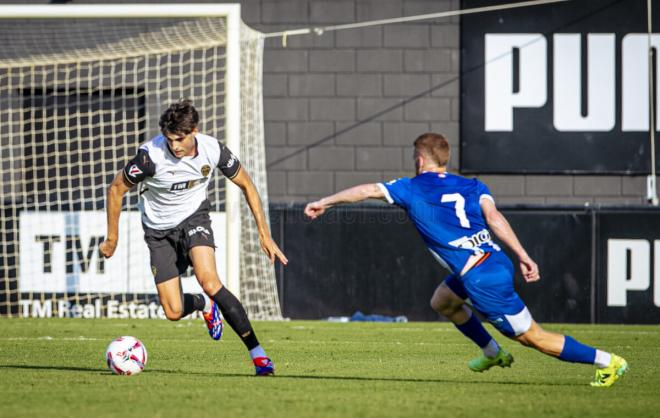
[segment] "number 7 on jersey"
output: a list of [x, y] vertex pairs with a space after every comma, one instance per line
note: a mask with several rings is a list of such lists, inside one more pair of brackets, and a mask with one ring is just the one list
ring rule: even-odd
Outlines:
[[458, 193], [453, 193], [449, 194], [443, 194], [440, 201], [444, 203], [449, 202], [455, 202], [455, 213], [460, 222], [460, 225], [465, 228], [470, 228], [470, 223], [466, 215], [465, 208], [465, 200], [463, 196]]

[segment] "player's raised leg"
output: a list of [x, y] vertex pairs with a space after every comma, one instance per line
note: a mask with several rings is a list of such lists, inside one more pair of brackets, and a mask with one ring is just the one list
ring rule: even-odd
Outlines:
[[176, 321], [196, 311], [209, 311], [208, 302], [202, 294], [184, 294], [181, 287], [180, 274], [188, 268], [188, 261], [184, 254], [178, 253], [172, 241], [172, 236], [179, 236], [180, 234], [177, 229], [159, 231], [143, 226], [145, 233], [145, 240], [150, 252], [150, 262], [161, 304], [168, 319]]
[[431, 300], [431, 307], [451, 321], [460, 332], [482, 349], [483, 354], [469, 361], [468, 366], [472, 371], [483, 372], [494, 366], [505, 367], [510, 367], [514, 360], [511, 354], [499, 346], [495, 340], [486, 330], [464, 301], [467, 297], [465, 290], [456, 276], [449, 276], [436, 290]]
[[205, 305], [205, 301], [202, 295], [186, 294], [182, 294], [179, 275], [158, 283], [156, 287], [158, 292], [161, 305], [168, 320], [177, 321], [182, 318], [197, 310], [202, 310]]
[[596, 365], [597, 369], [595, 378], [591, 385], [598, 387], [609, 387], [625, 374], [628, 369], [628, 365], [625, 359], [614, 354], [597, 349], [579, 342], [571, 337], [547, 331], [540, 327], [536, 322], [532, 320], [530, 328], [524, 333], [515, 337], [521, 344], [532, 347], [543, 353], [553, 356], [563, 361]]
[[225, 320], [239, 336], [248, 350], [256, 370], [256, 374], [260, 376], [274, 375], [274, 366], [264, 350], [259, 343], [243, 306], [239, 300], [220, 282], [216, 269], [214, 249], [207, 246], [195, 246], [189, 252], [195, 274], [204, 291], [218, 306]]

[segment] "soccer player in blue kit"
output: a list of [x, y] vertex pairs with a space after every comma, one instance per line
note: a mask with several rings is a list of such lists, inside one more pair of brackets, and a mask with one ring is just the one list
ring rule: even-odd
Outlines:
[[514, 358], [494, 340], [471, 310], [466, 301], [504, 335], [541, 352], [567, 362], [593, 364], [598, 368], [591, 386], [610, 387], [628, 370], [628, 364], [622, 357], [587, 346], [570, 337], [544, 330], [534, 320], [513, 286], [514, 268], [512, 262], [491, 238], [491, 230], [517, 257], [524, 281], [532, 282], [540, 279], [538, 266], [528, 255], [504, 216], [498, 211], [487, 186], [476, 179], [469, 179], [446, 172], [451, 150], [448, 141], [441, 134], [427, 133], [418, 137], [414, 142], [415, 177], [399, 179], [384, 183], [358, 185], [308, 204], [304, 210], [306, 215], [312, 219], [319, 217], [329, 208], [337, 204], [358, 202], [369, 198], [386, 200], [405, 209], [431, 253], [451, 274], [439, 285], [431, 299], [431, 307], [454, 323], [457, 329], [481, 348], [484, 354], [468, 362], [469, 368], [476, 372], [483, 372], [494, 366], [510, 367]]

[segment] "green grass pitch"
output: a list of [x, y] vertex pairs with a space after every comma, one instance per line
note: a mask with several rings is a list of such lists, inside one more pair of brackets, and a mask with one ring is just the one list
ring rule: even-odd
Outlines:
[[[497, 336], [512, 353], [516, 359], [512, 369], [496, 369], [480, 374], [470, 372], [465, 363], [479, 352], [448, 323], [329, 323], [317, 321], [255, 322], [256, 333], [276, 365], [277, 377], [257, 378], [243, 345], [228, 327], [220, 343], [210, 340], [201, 320], [186, 320], [175, 323], [157, 320], [0, 319], [0, 417], [36, 417], [53, 416], [82, 417], [408, 417], [445, 416], [458, 417], [660, 417], [660, 326], [580, 325], [550, 325], [546, 328], [571, 335], [582, 341], [625, 356], [632, 370], [609, 390], [589, 387], [594, 367], [560, 362]], [[106, 367], [103, 356], [108, 342], [120, 335], [132, 335], [142, 340], [149, 351], [148, 365], [142, 374], [130, 377], [112, 375]]]

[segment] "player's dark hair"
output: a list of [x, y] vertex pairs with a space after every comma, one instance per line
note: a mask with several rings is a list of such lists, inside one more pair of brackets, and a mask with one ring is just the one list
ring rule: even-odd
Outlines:
[[170, 105], [162, 114], [159, 123], [162, 134], [170, 133], [183, 134], [188, 135], [196, 128], [199, 121], [199, 116], [191, 101], [186, 99]]
[[450, 154], [450, 147], [448, 141], [443, 135], [435, 133], [425, 133], [421, 135], [414, 141], [414, 145], [417, 150], [425, 156], [431, 158], [438, 166], [443, 167], [448, 165]]

